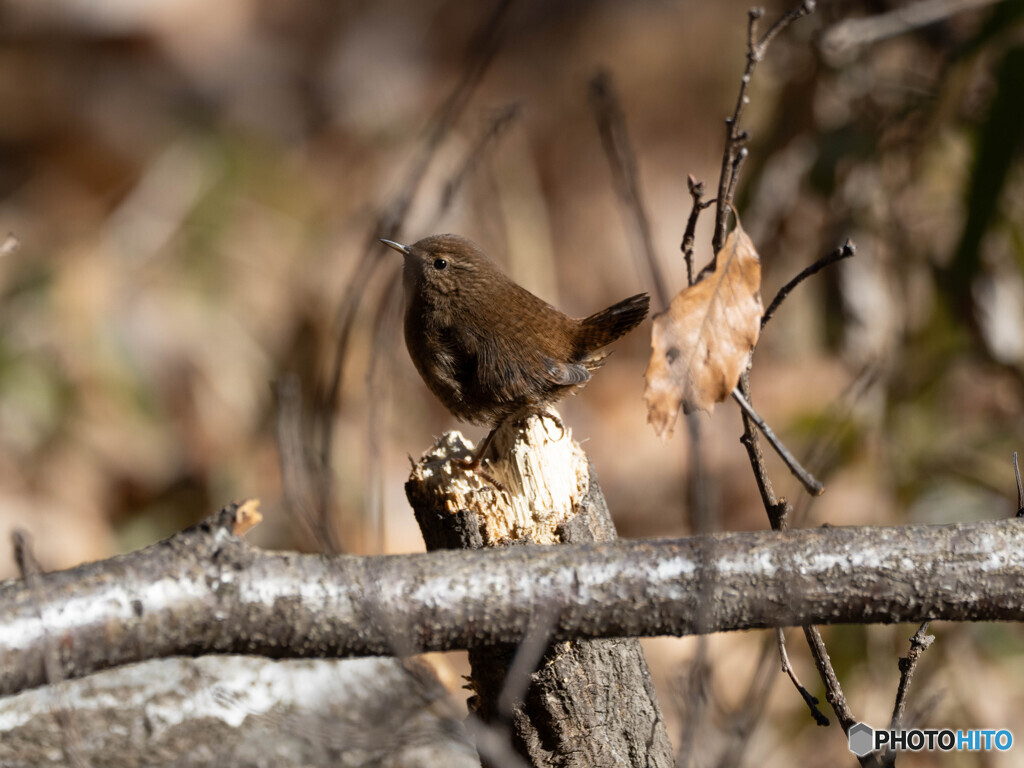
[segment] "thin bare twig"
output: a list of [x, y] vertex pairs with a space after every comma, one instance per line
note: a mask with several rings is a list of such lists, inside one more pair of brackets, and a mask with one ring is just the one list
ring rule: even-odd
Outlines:
[[[779, 290], [762, 317], [761, 324], [762, 330], [773, 315], [792, 290], [805, 280], [835, 262], [855, 254], [855, 246], [848, 238], [845, 244], [831, 253], [819, 259], [797, 275]], [[792, 510], [788, 504], [779, 504], [768, 499], [775, 494], [766, 494], [765, 486], [770, 484], [755, 435], [748, 428], [741, 440], [747, 447], [761, 494], [770, 519], [774, 521], [780, 514], [784, 517]], [[749, 402], [749, 370], [741, 381], [741, 391]], [[808, 488], [812, 495], [818, 495], [823, 489], [818, 482], [818, 492]], [[747, 428], [752, 420], [744, 413], [744, 423]]]
[[[787, 526], [787, 520], [791, 508], [784, 498], [780, 499], [775, 496], [765, 465], [752, 419], [744, 412], [745, 433], [741, 439], [747, 450], [771, 526], [775, 530], [784, 530]], [[816, 627], [808, 625], [803, 627], [810, 651], [825, 687], [826, 699], [832, 707], [845, 731], [856, 722], [850, 710], [820, 634]], [[740, 387], [749, 392], [749, 371], [741, 379]], [[861, 765], [875, 765], [874, 757], [861, 758]], [[798, 690], [806, 702], [810, 703], [802, 686], [798, 686]], [[816, 721], [820, 723], [814, 709], [811, 709]]]
[[912, 678], [921, 655], [933, 644], [935, 636], [926, 634], [931, 621], [924, 621], [910, 640], [910, 648], [906, 657], [902, 657], [899, 662], [901, 676], [891, 722], [891, 730], [897, 730], [903, 725], [907, 696]]
[[631, 224], [634, 244], [634, 255], [646, 261], [660, 306], [664, 308], [668, 306], [670, 299], [667, 282], [658, 262], [639, 184], [636, 156], [630, 141], [620, 101], [608, 72], [600, 71], [591, 79], [589, 88], [590, 102], [601, 138], [603, 147], [611, 169], [616, 191]]
[[[788, 526], [788, 516], [791, 511], [791, 507], [785, 498], [779, 498], [775, 495], [772, 482], [768, 474], [761, 449], [755, 422], [745, 410], [741, 410], [744, 426], [744, 432], [740, 439], [747, 451], [763, 503], [769, 518], [770, 527], [774, 530], [785, 530]], [[749, 403], [750, 397], [750, 372], [749, 367], [741, 376], [738, 388]]]
[[816, 496], [824, 492], [824, 486], [806, 470], [785, 446], [753, 408], [738, 386], [732, 392], [733, 399], [739, 404], [745, 416], [754, 422], [771, 445], [793, 474], [811, 495]]
[[740, 85], [735, 108], [732, 116], [726, 119], [726, 135], [716, 203], [715, 229], [712, 241], [713, 250], [716, 255], [724, 244], [729, 216], [738, 179], [739, 168], [745, 156], [743, 145], [749, 138], [747, 133], [738, 129], [745, 106], [750, 102], [746, 93], [757, 64], [761, 61], [773, 39], [794, 21], [813, 12], [815, 4], [812, 0], [805, 1], [785, 12], [759, 40], [757, 36], [759, 22], [765, 13], [762, 7], [751, 8], [748, 14], [747, 64]]
[[787, 298], [790, 292], [802, 282], [828, 266], [841, 260], [855, 255], [856, 245], [848, 238], [843, 245], [819, 259], [798, 274], [779, 290], [762, 317], [761, 322], [762, 330], [767, 324], [783, 301]]
[[[792, 508], [785, 498], [776, 497], [771, 480], [768, 474], [754, 421], [744, 410], [743, 413], [744, 432], [740, 439], [747, 451], [762, 501], [769, 518], [770, 525], [773, 530], [785, 530], [788, 526], [788, 517]], [[745, 394], [749, 395], [749, 369], [741, 377], [739, 388]]]
[[[817, 628], [813, 626], [804, 626], [804, 633], [812, 652], [812, 656], [825, 686], [825, 695], [837, 717], [845, 734], [857, 721], [847, 703], [840, 684], [830, 660], [826, 647]], [[864, 768], [880, 768], [880, 764], [873, 752], [857, 759]]]
[[[741, 440], [747, 451], [772, 530], [786, 530], [791, 505], [783, 498], [777, 498], [769, 478], [752, 418], [744, 410], [743, 417], [745, 430]], [[828, 719], [817, 706], [818, 701], [797, 679], [789, 661], [783, 633], [780, 628], [776, 636], [783, 668], [810, 709], [812, 716], [819, 725], [829, 725]], [[828, 701], [837, 700], [845, 706], [845, 700], [817, 628], [805, 627], [805, 633], [810, 632], [809, 637], [817, 637], [817, 643], [811, 643], [811, 650], [818, 669], [823, 670], [822, 677], [828, 687], [828, 680], [834, 680], [836, 687]], [[740, 389], [749, 394], [749, 369], [741, 378]], [[818, 656], [818, 649], [825, 655]]]
[[[856, 723], [856, 719], [850, 709], [832, 665], [825, 645], [818, 629], [813, 626], [804, 626], [804, 633], [820, 676], [825, 686], [825, 693], [826, 699], [832, 707], [845, 734]], [[872, 753], [858, 759], [862, 766], [879, 766], [878, 760]]]
[[[744, 108], [749, 101], [746, 91], [757, 63], [762, 59], [772, 40], [792, 22], [814, 11], [813, 0], [806, 0], [781, 16], [758, 41], [757, 27], [764, 10], [755, 7], [749, 11], [747, 66], [742, 77], [734, 113], [726, 122], [726, 138], [716, 200], [715, 228], [712, 240], [713, 250], [717, 254], [723, 247], [741, 165], [746, 156], [745, 142], [750, 138], [739, 126]], [[765, 466], [754, 424], [758, 427], [810, 493], [817, 495], [823, 487], [794, 460], [749, 404], [749, 371], [733, 393], [743, 412], [745, 431], [741, 440], [746, 447], [771, 526], [776, 530], [785, 528], [790, 507], [785, 500], [776, 498]], [[825, 688], [826, 696], [845, 732], [856, 722], [848, 705], [821, 636], [815, 626], [804, 626], [804, 633]], [[802, 696], [810, 706], [813, 697], [791, 676]], [[871, 754], [859, 760], [864, 767], [877, 765], [877, 759]], [[784, 297], [784, 293], [769, 306], [768, 320]], [[793, 281], [786, 293], [812, 272]], [[822, 714], [815, 705], [812, 709], [817, 722]], [[780, 655], [788, 659], [784, 646], [780, 643]], [[713, 259], [710, 268], [715, 269]]]
[[[899, 669], [901, 674], [890, 725], [891, 730], [900, 730], [903, 726], [908, 692], [918, 662], [923, 653], [931, 646], [935, 639], [934, 635], [928, 635], [927, 632], [930, 622], [925, 620], [910, 640], [910, 647], [906, 656], [899, 659]], [[890, 766], [895, 764], [896, 752], [891, 749], [887, 748], [881, 756], [882, 765]]]
[[[731, 210], [732, 203], [738, 183], [740, 169], [743, 163], [749, 155], [749, 150], [745, 147], [739, 147], [732, 159], [729, 170], [729, 176], [726, 193], [729, 200], [729, 205]], [[745, 130], [737, 135], [737, 142], [744, 142], [749, 138], [749, 134]]]
[[716, 202], [714, 200], [704, 201], [705, 190], [703, 181], [698, 181], [692, 174], [687, 177], [688, 190], [692, 200], [692, 205], [685, 230], [681, 246], [686, 266], [688, 285], [692, 286], [696, 280], [693, 265], [695, 234], [697, 222], [701, 212]]
[[820, 726], [827, 726], [831, 723], [829, 719], [818, 707], [819, 700], [809, 692], [796, 675], [788, 656], [783, 629], [777, 627], [776, 634], [777, 642], [779, 649], [782, 670], [786, 673], [808, 706], [815, 721]]
[[[738, 127], [744, 108], [749, 101], [746, 91], [757, 63], [762, 60], [769, 45], [779, 33], [795, 20], [814, 11], [814, 0], [805, 0], [801, 4], [784, 13], [759, 40], [757, 34], [758, 24], [764, 12], [762, 8], [751, 8], [748, 14], [748, 38], [747, 67], [742, 77], [734, 114], [726, 120], [726, 139], [716, 201], [716, 221], [712, 244], [716, 256], [703, 271], [714, 270], [717, 256], [723, 245], [740, 166], [748, 152], [742, 145], [748, 138], [746, 132], [741, 132]], [[755, 423], [791, 471], [812, 495], [818, 495], [824, 491], [823, 485], [804, 469], [756, 412], [749, 403], [749, 384], [745, 392], [739, 386], [731, 393], [744, 413], [744, 418]], [[765, 478], [763, 471], [759, 473], [755, 467], [755, 474]], [[755, 453], [748, 449], [752, 459]]]
[[1017, 488], [1017, 498], [1018, 508], [1016, 517], [1020, 518], [1024, 518], [1024, 483], [1022, 483], [1021, 475], [1018, 463], [1017, 452], [1013, 452], [1012, 460], [1015, 476]]

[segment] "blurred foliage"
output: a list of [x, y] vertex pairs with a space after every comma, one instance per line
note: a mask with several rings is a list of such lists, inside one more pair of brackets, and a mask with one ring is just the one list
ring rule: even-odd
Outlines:
[[[277, 444], [284, 416], [275, 383], [297, 380], [295, 430], [307, 440], [289, 458], [317, 482], [317, 401], [328, 387], [346, 286], [375, 253], [363, 251], [380, 212], [402, 195], [432, 119], [464, 71], [491, 5], [444, 0], [334, 3], [239, 0], [136, 3], [6, 0], [0, 10], [0, 232], [14, 232], [22, 247], [0, 257], [0, 523], [32, 530], [40, 560], [54, 569], [148, 543], [238, 498], [262, 496], [267, 519], [251, 536], [265, 546], [319, 548], [312, 491], [284, 487]], [[765, 295], [850, 236], [859, 253], [794, 291], [763, 334], [752, 375], [755, 405], [829, 486], [821, 500], [806, 500], [778, 464], [772, 472], [807, 524], [943, 522], [1010, 515], [1017, 505], [1009, 458], [1024, 431], [1024, 165], [1021, 161], [1024, 3], [1007, 1], [831, 56], [818, 46], [824, 32], [848, 16], [870, 16], [897, 2], [825, 3], [777, 40], [749, 90], [750, 157], [744, 165], [738, 209], [765, 265]], [[724, 117], [732, 108], [745, 55], [744, 3], [514, 2], [494, 62], [432, 158], [397, 236], [408, 241], [441, 230], [473, 236], [523, 284], [577, 316], [649, 287], [647, 271], [636, 267], [585, 92], [593, 72], [606, 67], [621, 92], [658, 256], [675, 292], [686, 281], [678, 247], [689, 208], [687, 173], [715, 187]], [[347, 551], [405, 551], [421, 547], [402, 494], [408, 460], [454, 423], [415, 376], [390, 309], [393, 269], [372, 270], [362, 284], [334, 417], [329, 520]], [[588, 449], [623, 535], [677, 535], [687, 531], [685, 436], [663, 446], [650, 433], [640, 396], [649, 343], [633, 333], [562, 415]], [[1008, 727], [1022, 734], [1018, 627], [943, 627], [915, 682], [915, 701], [939, 699], [927, 722], [945, 727]], [[915, 628], [831, 628], [826, 637], [855, 712], [871, 723], [887, 721], [896, 681], [895, 660]], [[738, 437], [738, 416], [724, 405], [705, 424], [702, 449], [720, 528], [760, 528], [767, 524]], [[795, 692], [780, 683], [747, 751], [784, 764], [829, 765], [849, 759], [840, 736], [816, 730]], [[761, 635], [712, 639], [712, 711], [724, 733]], [[651, 660], [663, 688], [694, 646], [682, 640]], [[480, 142], [510, 103], [521, 108], [493, 142]], [[710, 215], [698, 227], [698, 262], [709, 259]], [[440, 202], [453, 179], [461, 180], [449, 207]], [[807, 655], [791, 641], [793, 662], [804, 667]], [[0, 576], [13, 575], [13, 562], [0, 556]], [[918, 754], [910, 765], [945, 764]]]

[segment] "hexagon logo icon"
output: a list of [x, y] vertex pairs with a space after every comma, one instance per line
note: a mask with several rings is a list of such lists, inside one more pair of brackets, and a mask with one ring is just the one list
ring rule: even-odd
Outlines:
[[864, 757], [872, 751], [873, 739], [874, 730], [868, 725], [862, 722], [859, 722], [849, 728], [848, 735], [848, 743], [850, 751], [858, 757]]

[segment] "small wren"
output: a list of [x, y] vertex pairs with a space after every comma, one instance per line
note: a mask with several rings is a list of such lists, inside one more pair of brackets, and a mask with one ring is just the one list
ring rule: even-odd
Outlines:
[[404, 334], [409, 355], [427, 386], [458, 419], [493, 427], [472, 459], [463, 463], [475, 471], [500, 423], [515, 415], [543, 412], [546, 407], [587, 382], [606, 357], [600, 350], [638, 325], [649, 312], [649, 296], [642, 292], [584, 319], [571, 318], [509, 279], [472, 241], [454, 234], [430, 236], [407, 246], [387, 240], [380, 241], [404, 255], [403, 281], [405, 296]]

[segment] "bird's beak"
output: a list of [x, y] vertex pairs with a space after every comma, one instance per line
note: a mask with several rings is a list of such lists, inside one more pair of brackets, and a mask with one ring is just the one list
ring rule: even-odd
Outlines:
[[380, 239], [380, 242], [395, 250], [405, 255], [410, 255], [411, 251], [409, 247], [386, 239]]

